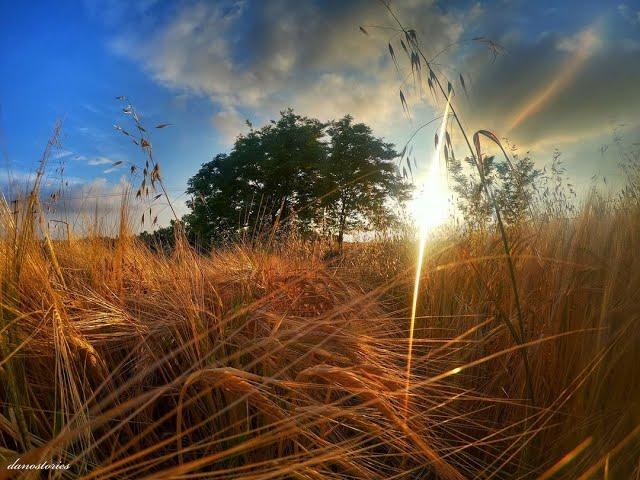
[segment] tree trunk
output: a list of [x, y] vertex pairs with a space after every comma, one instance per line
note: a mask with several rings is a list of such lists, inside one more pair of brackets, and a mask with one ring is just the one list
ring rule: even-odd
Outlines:
[[341, 211], [340, 214], [339, 229], [337, 241], [338, 241], [339, 249], [341, 252], [343, 247], [344, 233], [346, 226], [346, 208], [345, 203], [346, 202], [342, 201]]

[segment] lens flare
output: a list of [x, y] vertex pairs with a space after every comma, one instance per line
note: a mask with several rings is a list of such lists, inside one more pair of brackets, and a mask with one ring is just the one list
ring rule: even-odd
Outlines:
[[575, 40], [575, 44], [565, 45], [564, 49], [569, 51], [573, 54], [571, 58], [549, 83], [533, 94], [514, 112], [508, 123], [507, 132], [510, 132], [519, 126], [527, 119], [541, 110], [548, 102], [554, 98], [569, 85], [575, 79], [581, 68], [591, 56], [598, 43], [599, 35], [599, 24], [597, 21], [594, 25], [582, 31]]
[[448, 191], [446, 184], [446, 170], [442, 167], [439, 154], [442, 141], [444, 137], [446, 124], [449, 113], [451, 93], [449, 94], [438, 136], [439, 141], [435, 146], [433, 156], [422, 191], [416, 202], [414, 213], [419, 226], [418, 252], [411, 311], [407, 359], [404, 404], [405, 417], [408, 413], [413, 341], [420, 281], [427, 240], [431, 231], [445, 221], [449, 214]]

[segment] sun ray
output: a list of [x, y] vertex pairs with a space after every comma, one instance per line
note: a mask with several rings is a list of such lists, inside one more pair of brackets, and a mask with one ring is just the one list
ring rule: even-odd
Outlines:
[[409, 405], [409, 392], [411, 372], [413, 341], [421, 274], [423, 266], [427, 240], [430, 232], [447, 218], [448, 210], [448, 200], [447, 190], [439, 155], [440, 145], [444, 137], [446, 124], [450, 108], [451, 92], [447, 100], [438, 135], [438, 141], [435, 146], [431, 163], [419, 203], [423, 207], [418, 209], [419, 237], [418, 253], [412, 301], [407, 358], [404, 404], [404, 411], [406, 416]]

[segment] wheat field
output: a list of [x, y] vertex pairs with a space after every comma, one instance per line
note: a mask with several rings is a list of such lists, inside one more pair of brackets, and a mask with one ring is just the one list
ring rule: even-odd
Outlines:
[[[291, 236], [272, 244], [234, 244], [208, 254], [196, 253], [179, 234], [171, 253], [154, 252], [131, 233], [127, 200], [123, 200], [119, 229], [109, 238], [100, 233], [51, 238], [43, 226], [37, 182], [20, 213], [5, 200], [1, 206], [1, 267], [0, 454], [3, 464], [54, 461], [70, 465], [67, 470], [47, 471], [48, 478], [116, 479], [207, 478], [233, 479], [472, 478], [640, 478], [640, 328], [640, 259], [640, 207], [630, 199], [614, 205], [594, 196], [575, 217], [531, 221], [509, 231], [526, 335], [521, 344], [514, 342], [506, 325], [516, 321], [516, 310], [499, 235], [492, 230], [463, 234], [447, 231], [428, 244], [415, 324], [411, 376], [406, 378], [410, 298], [415, 270], [415, 242], [406, 236], [348, 245], [341, 256], [328, 255], [323, 245]], [[19, 478], [40, 478], [41, 472], [21, 471]], [[522, 351], [527, 353], [531, 371], [523, 369]], [[17, 472], [2, 468], [0, 478], [11, 478]]]

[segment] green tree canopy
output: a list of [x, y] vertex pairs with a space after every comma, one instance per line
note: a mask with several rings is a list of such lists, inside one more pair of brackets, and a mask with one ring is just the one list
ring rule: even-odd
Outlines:
[[324, 126], [320, 121], [297, 115], [290, 109], [281, 113], [281, 117], [258, 130], [252, 129], [248, 134], [239, 136], [229, 154], [217, 154], [212, 161], [205, 163], [189, 181], [187, 192], [193, 197], [187, 204], [191, 211], [185, 218], [190, 234], [206, 243], [233, 236], [243, 230], [273, 225], [278, 216], [284, 217], [313, 197], [314, 184], [317, 178], [317, 165], [325, 154], [325, 147], [321, 140], [324, 134]]
[[[524, 220], [533, 206], [536, 185], [541, 175], [541, 171], [535, 167], [533, 162], [529, 156], [520, 157], [515, 153], [511, 162], [491, 156], [483, 157], [484, 180], [491, 191], [505, 222], [511, 226]], [[481, 181], [475, 172], [473, 160], [469, 158], [464, 159], [469, 168], [465, 171], [463, 162], [453, 157], [447, 162], [453, 183], [453, 190], [457, 196], [457, 206], [470, 227], [477, 228], [485, 226], [491, 219], [493, 215], [493, 206], [484, 193]]]
[[393, 145], [375, 137], [369, 127], [362, 123], [354, 123], [352, 117], [348, 115], [329, 124], [327, 131], [329, 138], [329, 154], [324, 162], [321, 171], [323, 195], [322, 204], [328, 228], [337, 235], [338, 242], [342, 243], [345, 233], [355, 229], [366, 228], [371, 229], [382, 228], [396, 220], [396, 212], [392, 200], [406, 201], [408, 197], [409, 187], [400, 178], [393, 160], [398, 156]]
[[362, 123], [356, 124], [350, 116], [326, 124], [314, 119], [298, 115], [290, 109], [282, 112], [279, 119], [237, 138], [229, 154], [219, 154], [206, 164], [189, 180], [187, 193], [192, 197], [187, 203], [191, 211], [185, 218], [189, 235], [205, 245], [235, 236], [246, 230], [253, 231], [273, 228], [281, 218], [294, 221], [302, 230], [333, 233], [341, 243], [345, 233], [357, 228], [380, 228], [396, 219], [396, 214], [392, 206], [394, 200], [404, 201], [408, 195], [408, 186], [397, 173], [393, 160], [397, 156], [392, 145], [374, 136], [370, 128]]

